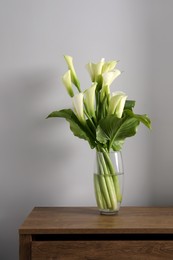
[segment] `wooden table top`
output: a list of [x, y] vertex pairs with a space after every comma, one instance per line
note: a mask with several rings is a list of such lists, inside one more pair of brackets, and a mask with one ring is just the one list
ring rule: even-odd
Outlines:
[[108, 216], [100, 215], [98, 209], [94, 207], [35, 207], [26, 219], [19, 229], [19, 234], [107, 234], [148, 234], [173, 234], [173, 207], [121, 207], [118, 215]]

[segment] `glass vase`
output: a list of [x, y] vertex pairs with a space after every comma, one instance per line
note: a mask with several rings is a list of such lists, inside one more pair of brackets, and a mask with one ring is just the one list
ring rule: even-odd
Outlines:
[[97, 206], [101, 214], [108, 215], [113, 215], [118, 213], [122, 201], [123, 189], [124, 174], [123, 163], [122, 155], [120, 151], [116, 152], [108, 152], [105, 150], [103, 148], [101, 152], [96, 151], [96, 159], [94, 167], [94, 184], [95, 196], [97, 204]]

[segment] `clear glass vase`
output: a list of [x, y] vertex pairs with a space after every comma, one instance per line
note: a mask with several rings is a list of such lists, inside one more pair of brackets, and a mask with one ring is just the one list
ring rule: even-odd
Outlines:
[[123, 189], [124, 173], [122, 155], [120, 151], [116, 152], [108, 152], [105, 150], [103, 148], [101, 152], [96, 152], [96, 159], [94, 169], [94, 183], [95, 195], [98, 208], [101, 214], [109, 215], [113, 215], [118, 213], [122, 201]]

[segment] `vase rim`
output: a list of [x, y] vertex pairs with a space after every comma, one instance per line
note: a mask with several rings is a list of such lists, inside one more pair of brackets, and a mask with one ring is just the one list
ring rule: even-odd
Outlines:
[[[112, 150], [108, 152], [111, 153], [122, 153], [121, 149], [120, 151], [116, 151]], [[96, 150], [97, 153], [104, 153], [102, 151], [98, 151]]]

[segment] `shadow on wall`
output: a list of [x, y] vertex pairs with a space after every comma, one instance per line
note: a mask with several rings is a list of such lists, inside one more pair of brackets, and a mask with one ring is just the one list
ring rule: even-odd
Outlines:
[[[61, 121], [52, 121], [48, 124], [44, 117], [55, 108], [50, 106], [51, 94], [55, 95], [55, 87], [57, 76], [48, 70], [36, 71], [33, 73], [9, 76], [1, 80], [0, 97], [0, 119], [1, 123], [0, 132], [0, 163], [1, 167], [0, 178], [0, 223], [1, 237], [0, 254], [0, 259], [5, 260], [12, 259], [18, 259], [18, 227], [34, 205], [51, 204], [53, 195], [52, 190], [57, 189], [61, 192], [62, 186], [56, 181], [57, 171], [57, 167], [61, 171], [61, 162], [64, 156], [68, 156], [68, 151], [59, 134], [63, 125]], [[58, 197], [56, 202], [61, 201], [61, 197]], [[56, 101], [61, 98], [56, 96]]]

